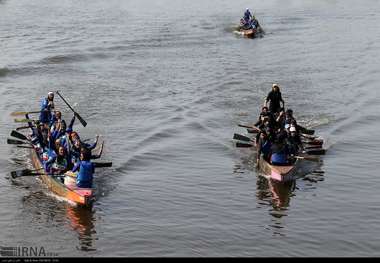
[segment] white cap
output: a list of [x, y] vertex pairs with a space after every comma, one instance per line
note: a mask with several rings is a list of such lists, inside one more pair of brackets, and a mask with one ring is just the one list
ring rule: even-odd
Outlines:
[[296, 128], [293, 126], [291, 126], [289, 130], [291, 132], [296, 132]]
[[48, 96], [52, 96], [50, 95], [54, 96], [54, 92], [50, 92], [52, 91], [48, 92]]

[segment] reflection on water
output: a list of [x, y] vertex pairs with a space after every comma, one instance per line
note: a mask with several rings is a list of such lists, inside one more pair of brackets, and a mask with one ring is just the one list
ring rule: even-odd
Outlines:
[[78, 249], [85, 251], [92, 251], [96, 250], [93, 243], [94, 239], [93, 235], [96, 234], [95, 225], [95, 211], [91, 208], [87, 209], [80, 207], [66, 205], [66, 215], [69, 222], [70, 227], [77, 232], [80, 246]]
[[23, 197], [23, 205], [25, 217], [36, 228], [43, 228], [56, 229], [50, 233], [53, 235], [56, 230], [64, 238], [72, 235], [74, 230], [78, 238], [79, 245], [75, 246], [78, 250], [85, 251], [94, 251], [96, 250], [94, 242], [96, 233], [95, 226], [96, 218], [95, 216], [95, 208], [85, 208], [73, 205], [57, 196], [48, 193], [46, 189], [43, 189], [31, 192], [27, 195]]
[[[266, 201], [270, 203], [273, 207], [275, 211], [280, 211], [287, 208], [289, 205], [292, 194], [296, 188], [296, 181], [294, 180], [289, 182], [283, 183], [277, 182], [271, 179], [267, 179], [262, 176], [258, 176], [257, 183], [257, 198], [261, 201]], [[272, 213], [273, 216], [277, 217], [281, 217], [282, 215], [278, 213]]]

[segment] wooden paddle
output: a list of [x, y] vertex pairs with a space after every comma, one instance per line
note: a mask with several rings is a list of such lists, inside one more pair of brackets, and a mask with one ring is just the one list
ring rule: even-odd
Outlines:
[[246, 136], [240, 134], [234, 133], [233, 139], [238, 140], [250, 142], [254, 142], [255, 141], [250, 138]]
[[[22, 127], [17, 127], [16, 130], [18, 131], [19, 130], [32, 128], [29, 126], [20, 126]], [[34, 127], [36, 126], [31, 126]]]
[[255, 145], [245, 143], [237, 142], [236, 143], [236, 147], [245, 148], [253, 147]]
[[112, 167], [112, 162], [102, 162], [104, 163], [100, 162], [93, 162], [93, 163], [96, 168], [111, 167]]
[[17, 123], [23, 123], [34, 122], [34, 123], [39, 121], [40, 120], [30, 119], [15, 119], [13, 120]]
[[15, 147], [20, 148], [33, 149], [35, 148], [33, 146], [23, 145], [18, 145]]
[[29, 176], [40, 175], [40, 173], [34, 173], [36, 172], [44, 169], [45, 168], [40, 168], [38, 169], [33, 169], [35, 170], [27, 169], [26, 169], [14, 171], [11, 172], [11, 177], [14, 178], [24, 176]]
[[17, 112], [13, 112], [9, 115], [12, 116], [17, 116], [30, 114], [34, 114], [41, 113], [41, 111], [31, 111], [27, 112], [23, 111], [15, 111]]
[[319, 146], [323, 145], [323, 140], [307, 140], [302, 142], [305, 144], [314, 145], [319, 145]]
[[310, 149], [306, 150], [306, 153], [310, 155], [324, 155], [326, 152], [326, 150], [321, 148], [322, 149]]
[[22, 145], [26, 145], [24, 144], [28, 145], [32, 144], [29, 142], [25, 142], [17, 140], [9, 139], [7, 139], [7, 144]]
[[88, 126], [87, 125], [87, 122], [73, 109], [70, 105], [63, 97], [59, 92], [60, 91], [56, 91], [56, 92], [65, 103], [73, 112], [75, 116], [76, 116], [83, 126], [84, 127]]
[[319, 160], [319, 157], [305, 156], [293, 156], [298, 159], [302, 159], [310, 161], [315, 161], [319, 162], [320, 158]]
[[23, 140], [30, 141], [30, 139], [26, 137], [26, 136], [15, 130], [12, 130], [11, 134], [10, 135], [16, 138]]

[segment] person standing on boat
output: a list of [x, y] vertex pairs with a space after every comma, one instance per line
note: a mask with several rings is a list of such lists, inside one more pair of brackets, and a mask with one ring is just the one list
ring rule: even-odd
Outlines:
[[[276, 114], [280, 112], [283, 107], [284, 108], [285, 107], [285, 103], [282, 97], [278, 84], [273, 84], [272, 87], [272, 91], [269, 92], [264, 103], [264, 106], [267, 106], [268, 102], [270, 103], [269, 108], [270, 112], [274, 114]], [[281, 106], [281, 101], [282, 103], [282, 107]]]
[[76, 163], [71, 172], [75, 172], [79, 170], [78, 175], [77, 173], [76, 185], [81, 188], [90, 188], [92, 187], [93, 179], [93, 175], [95, 171], [95, 167], [93, 163], [90, 160], [91, 156], [91, 152], [85, 149], [81, 151], [80, 158], [80, 162]]
[[244, 19], [246, 23], [250, 23], [251, 20], [253, 16], [252, 15], [249, 9], [250, 8], [246, 8], [246, 10], [244, 14], [243, 19]]
[[53, 92], [49, 92], [47, 98], [43, 98], [40, 105], [41, 106], [41, 110], [40, 114], [39, 119], [41, 123], [46, 123], [50, 124], [52, 118], [52, 114], [51, 111], [54, 110], [54, 94]]

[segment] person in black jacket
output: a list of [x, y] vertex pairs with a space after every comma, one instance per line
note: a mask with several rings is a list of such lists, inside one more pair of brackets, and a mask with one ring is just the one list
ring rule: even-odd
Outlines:
[[[268, 102], [270, 102], [269, 107], [270, 112], [274, 114], [275, 114], [279, 113], [281, 109], [285, 107], [285, 104], [281, 94], [279, 86], [277, 84], [273, 84], [272, 87], [272, 91], [269, 92], [264, 103], [264, 106], [267, 106]], [[281, 101], [282, 103], [282, 108], [281, 105]]]

